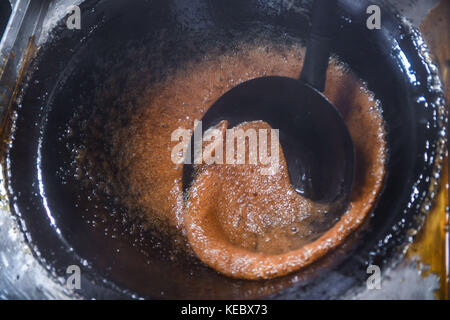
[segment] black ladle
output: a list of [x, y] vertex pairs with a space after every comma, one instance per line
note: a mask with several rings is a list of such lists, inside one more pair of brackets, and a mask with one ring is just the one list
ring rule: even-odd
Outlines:
[[[313, 7], [312, 24], [304, 63], [300, 80], [284, 77], [273, 76], [257, 78], [240, 84], [223, 95], [211, 106], [202, 119], [202, 132], [224, 120], [228, 120], [230, 128], [244, 122], [262, 120], [270, 124], [272, 128], [279, 129], [279, 138], [287, 163], [291, 184], [298, 193], [316, 202], [333, 204], [341, 209], [347, 205], [352, 186], [354, 171], [354, 149], [352, 139], [340, 113], [321, 92], [324, 88], [332, 38], [337, 30], [337, 0], [316, 0]], [[186, 194], [195, 176], [195, 171], [192, 164], [183, 164], [183, 189]], [[187, 155], [193, 159], [193, 148], [192, 153]]]

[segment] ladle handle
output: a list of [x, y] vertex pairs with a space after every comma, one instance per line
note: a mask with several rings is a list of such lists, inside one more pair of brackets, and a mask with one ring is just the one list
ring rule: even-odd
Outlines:
[[307, 44], [307, 48], [304, 62], [301, 74], [300, 79], [311, 85], [316, 89], [322, 92], [325, 87], [326, 74], [330, 52], [331, 43], [332, 39], [336, 33], [338, 25], [337, 22], [337, 0], [315, 0], [313, 5], [312, 16], [312, 23], [309, 38]]

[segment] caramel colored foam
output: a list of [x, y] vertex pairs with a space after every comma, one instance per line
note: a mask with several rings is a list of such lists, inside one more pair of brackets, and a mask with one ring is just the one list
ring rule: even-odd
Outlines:
[[232, 277], [250, 279], [270, 278], [283, 275], [306, 266], [340, 245], [350, 233], [359, 227], [373, 207], [381, 189], [384, 176], [385, 146], [383, 121], [373, 97], [356, 77], [334, 61], [329, 67], [325, 94], [343, 114], [354, 142], [356, 154], [356, 176], [349, 209], [333, 227], [318, 238], [311, 238], [308, 234], [309, 222], [308, 215], [317, 211], [313, 204], [300, 198], [290, 187], [284, 158], [280, 163], [280, 169], [276, 175], [263, 177], [255, 172], [255, 167], [205, 166], [194, 185], [188, 211], [185, 207], [181, 188], [182, 165], [172, 164], [171, 151], [176, 142], [171, 142], [171, 133], [178, 128], [192, 129], [195, 118], [199, 120], [210, 105], [228, 90], [240, 83], [260, 76], [275, 75], [298, 78], [301, 69], [303, 52], [300, 47], [276, 48], [255, 46], [242, 46], [237, 52], [210, 57], [189, 65], [170, 76], [164, 83], [154, 86], [143, 94], [141, 102], [144, 107], [136, 113], [127, 130], [128, 139], [121, 138], [124, 157], [123, 176], [129, 186], [128, 196], [123, 199], [130, 208], [137, 208], [144, 213], [147, 222], [164, 230], [173, 229], [186, 236], [191, 248], [202, 261], [218, 271]]

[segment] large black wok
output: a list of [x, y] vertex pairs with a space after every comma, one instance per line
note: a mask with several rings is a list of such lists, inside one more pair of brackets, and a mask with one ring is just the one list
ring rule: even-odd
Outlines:
[[[366, 7], [374, 1], [340, 0], [340, 29], [333, 45], [333, 53], [349, 65], [356, 74], [364, 80], [381, 101], [388, 134], [388, 175], [385, 189], [365, 230], [355, 236], [351, 243], [308, 269], [283, 278], [267, 281], [246, 281], [229, 279], [215, 272], [194, 259], [182, 255], [173, 261], [165, 244], [137, 227], [131, 232], [133, 221], [126, 220], [126, 212], [115, 203], [113, 197], [92, 197], [94, 191], [80, 185], [73, 172], [71, 146], [86, 141], [96, 144], [100, 153], [109, 154], [108, 143], [87, 137], [68, 136], [66, 130], [75, 115], [80, 124], [94, 114], [108, 118], [124, 110], [118, 117], [126, 127], [129, 109], [122, 106], [133, 104], [133, 92], [138, 92], [149, 82], [164, 79], [166, 69], [180, 67], [205, 55], [210, 50], [230, 50], [235, 45], [268, 34], [273, 34], [273, 41], [302, 41], [308, 32], [310, 1], [291, 1], [227, 0], [151, 0], [146, 1], [94, 0], [82, 3], [82, 30], [68, 30], [64, 20], [60, 22], [32, 64], [19, 100], [13, 107], [16, 113], [10, 133], [12, 138], [6, 153], [6, 173], [11, 208], [18, 217], [35, 256], [56, 275], [65, 276], [68, 265], [81, 266], [82, 282], [77, 294], [87, 298], [261, 298], [338, 298], [367, 279], [367, 265], [391, 266], [400, 260], [404, 246], [411, 241], [411, 234], [420, 227], [433, 196], [442, 158], [444, 120], [442, 94], [435, 71], [427, 57], [420, 35], [389, 8], [383, 7], [382, 30], [367, 30], [366, 25]], [[93, 227], [90, 218], [95, 215], [107, 218], [101, 226]], [[122, 90], [112, 90], [112, 82]], [[118, 236], [111, 238], [113, 228]]]

